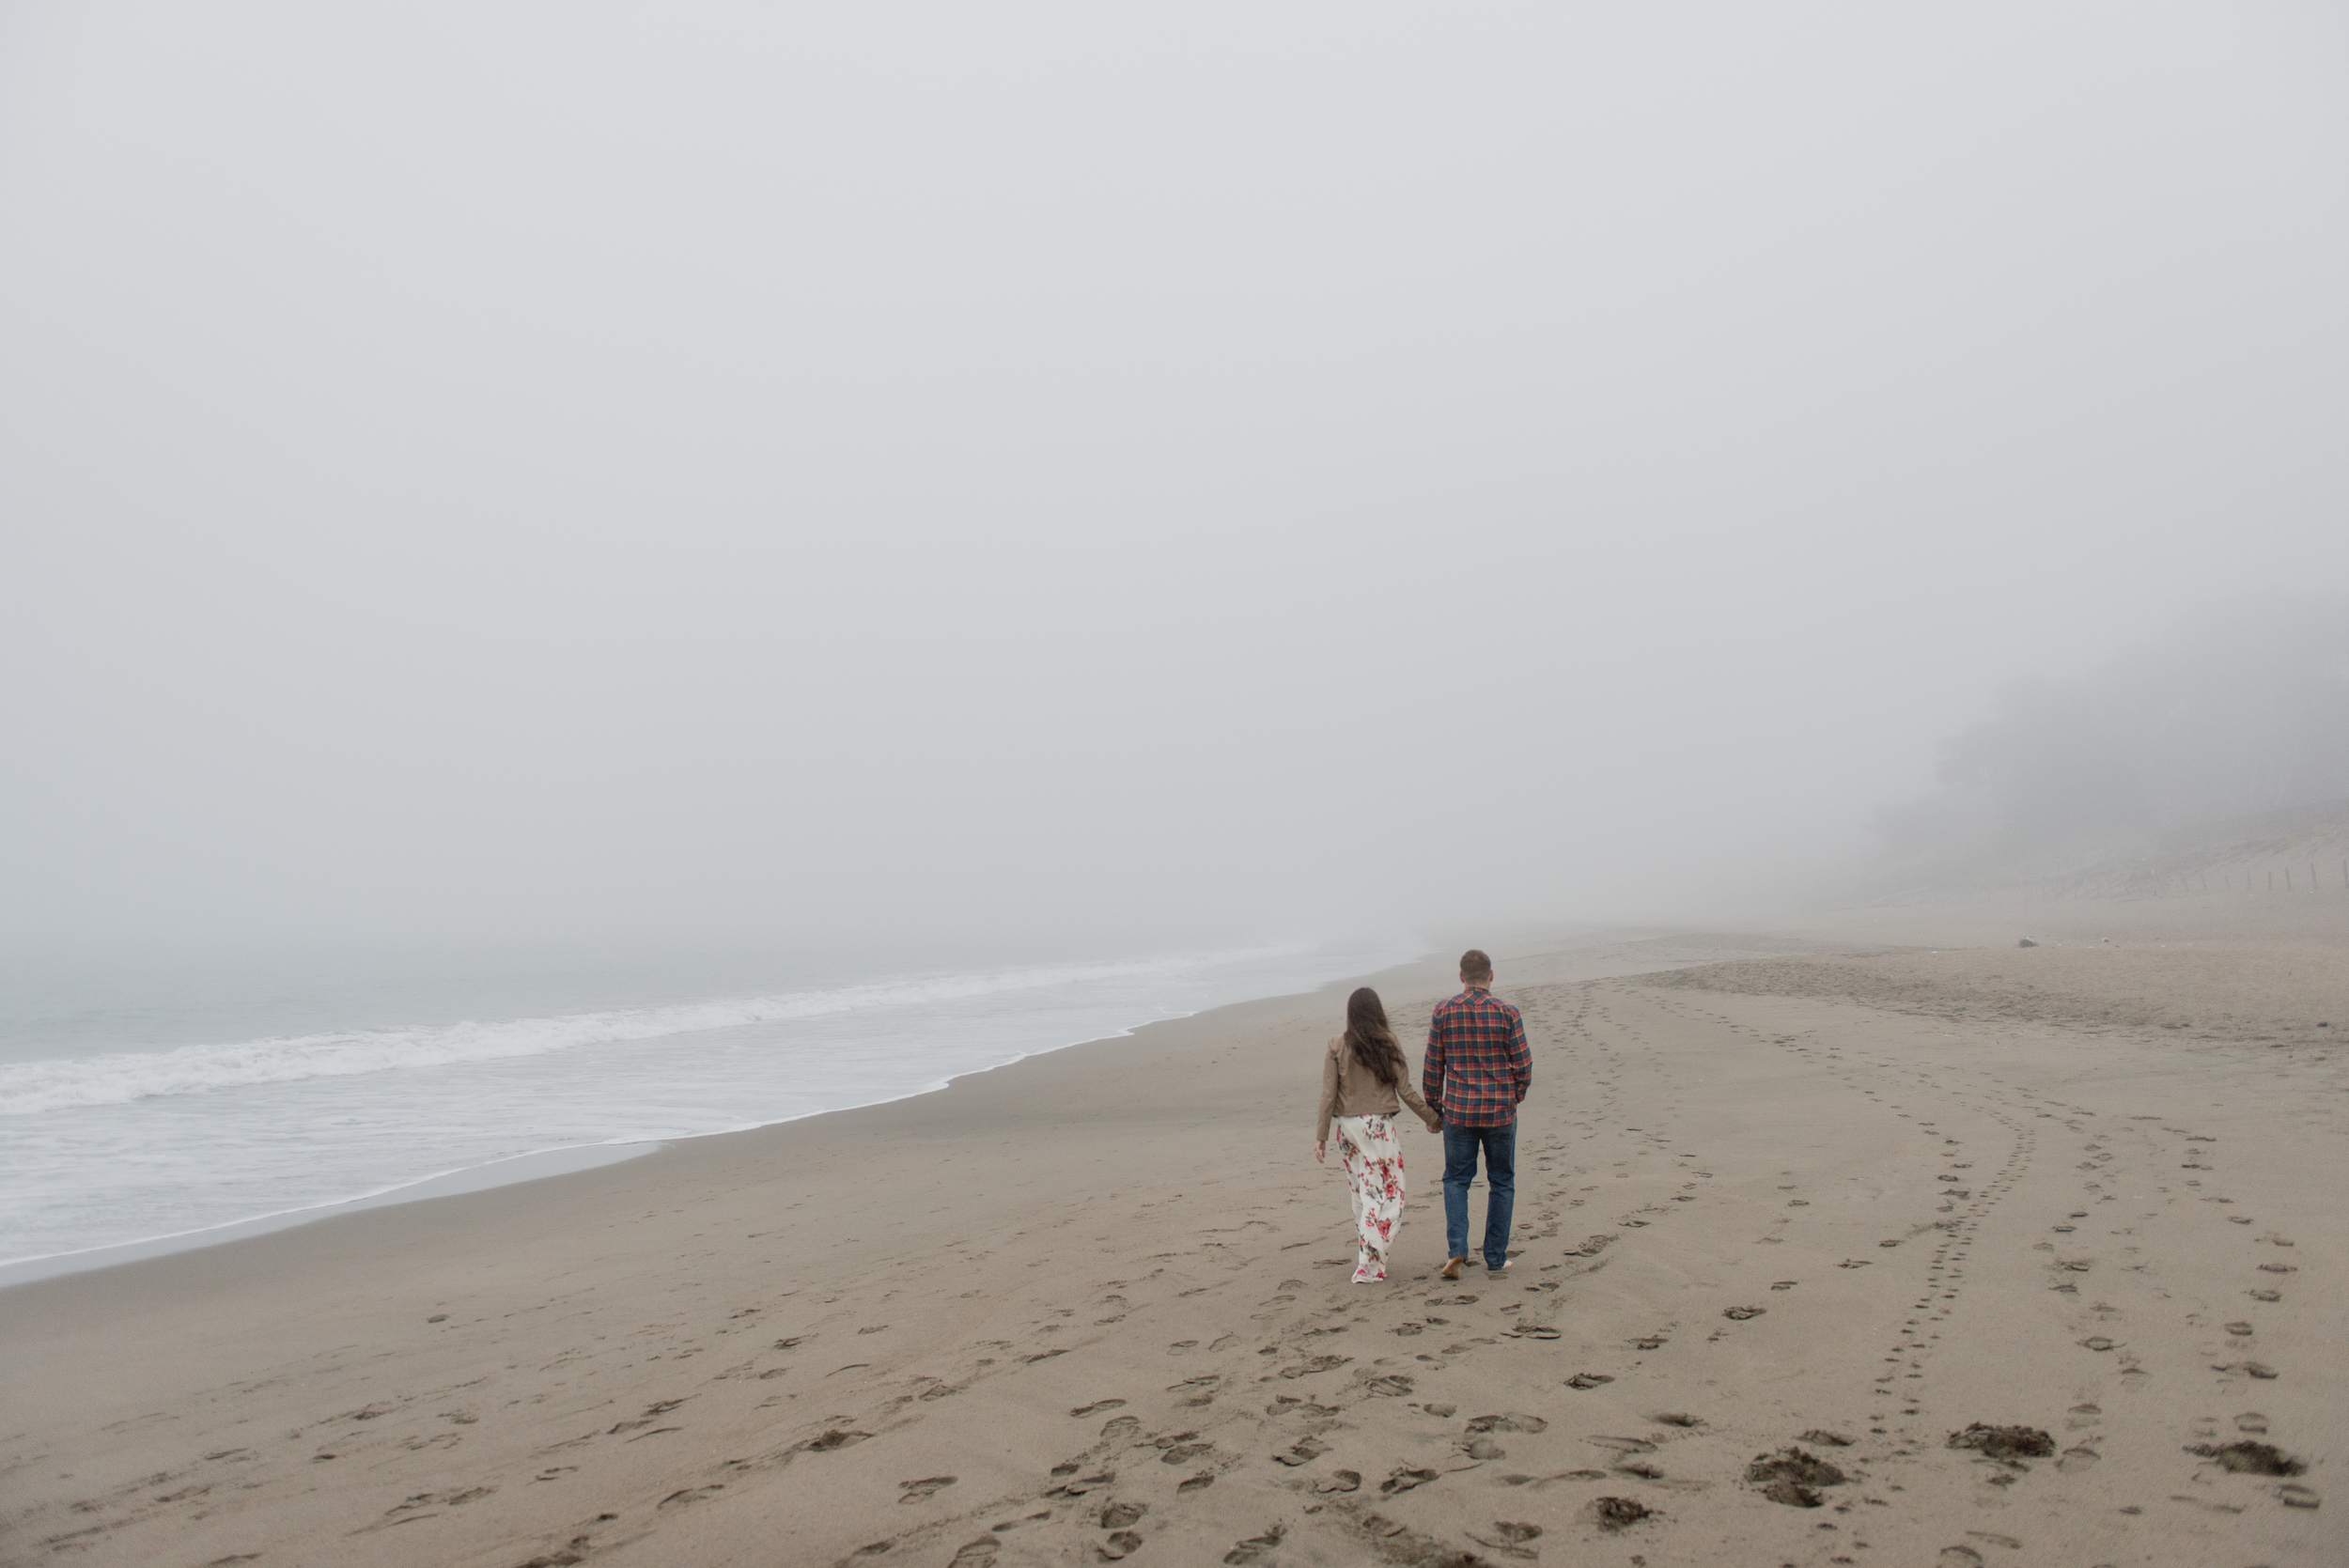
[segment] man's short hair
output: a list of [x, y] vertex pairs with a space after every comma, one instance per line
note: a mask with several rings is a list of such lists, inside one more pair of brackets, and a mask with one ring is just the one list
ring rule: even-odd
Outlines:
[[1492, 960], [1483, 950], [1471, 949], [1464, 953], [1459, 962], [1459, 972], [1462, 980], [1473, 983], [1489, 983], [1493, 976]]

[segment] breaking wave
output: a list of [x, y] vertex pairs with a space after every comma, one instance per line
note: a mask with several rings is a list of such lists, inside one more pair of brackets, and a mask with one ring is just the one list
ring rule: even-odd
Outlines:
[[1177, 970], [1198, 961], [1194, 957], [957, 973], [752, 998], [506, 1020], [340, 1032], [0, 1065], [0, 1115], [21, 1115], [244, 1086], [542, 1055], [582, 1047], [645, 1041], [748, 1025], [872, 1010], [919, 1006]]

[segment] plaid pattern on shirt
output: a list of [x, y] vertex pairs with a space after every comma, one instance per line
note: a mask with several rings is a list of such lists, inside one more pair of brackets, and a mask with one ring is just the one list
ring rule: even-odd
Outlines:
[[1434, 1008], [1423, 1072], [1423, 1094], [1447, 1123], [1468, 1127], [1510, 1126], [1531, 1081], [1531, 1057], [1520, 1011], [1482, 988], [1470, 988]]

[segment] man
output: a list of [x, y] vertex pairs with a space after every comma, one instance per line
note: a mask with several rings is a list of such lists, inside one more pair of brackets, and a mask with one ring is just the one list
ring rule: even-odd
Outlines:
[[1460, 959], [1459, 979], [1466, 989], [1434, 1008], [1423, 1072], [1423, 1094], [1441, 1117], [1446, 1160], [1443, 1182], [1447, 1234], [1446, 1280], [1458, 1280], [1468, 1261], [1468, 1195], [1482, 1153], [1489, 1193], [1482, 1252], [1488, 1272], [1505, 1271], [1514, 1203], [1514, 1162], [1517, 1109], [1531, 1083], [1531, 1057], [1519, 1009], [1490, 995], [1493, 964], [1486, 953], [1471, 949]]

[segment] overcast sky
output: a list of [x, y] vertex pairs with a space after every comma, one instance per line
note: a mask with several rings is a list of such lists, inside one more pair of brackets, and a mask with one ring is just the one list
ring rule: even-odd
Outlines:
[[1623, 7], [252, 4], [0, 4], [0, 931], [17, 941], [855, 934], [1283, 936], [1528, 916], [1694, 915], [1854, 852], [1874, 806], [1930, 783], [1935, 745], [2019, 674], [2074, 672], [2184, 614], [2245, 614], [2349, 575], [2349, 23], [2323, 6]]

